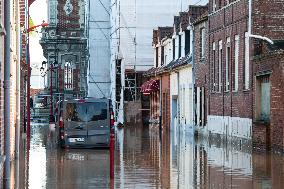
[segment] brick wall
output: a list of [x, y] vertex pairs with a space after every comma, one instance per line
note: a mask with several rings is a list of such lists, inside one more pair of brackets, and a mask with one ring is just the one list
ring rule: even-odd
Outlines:
[[[26, 86], [27, 66], [26, 58], [27, 46], [26, 36], [28, 36], [23, 32], [22, 31], [21, 40], [21, 54], [20, 67], [21, 71], [20, 76], [21, 77], [20, 84], [20, 96], [21, 100], [20, 104], [21, 108], [20, 115], [20, 123], [21, 131], [25, 130], [24, 129], [25, 121], [26, 113], [25, 115], [26, 109]], [[21, 30], [22, 30], [27, 27], [25, 27], [27, 23], [26, 14], [25, 0], [19, 0], [19, 13]]]
[[[73, 32], [79, 29], [80, 29], [80, 24], [79, 22], [80, 18], [79, 9], [80, 11], [79, 1], [77, 0], [71, 0], [70, 3], [71, 1], [73, 8], [73, 12], [72, 10], [71, 14], [67, 15], [64, 9], [66, 2], [65, 0], [58, 0], [57, 12], [58, 12], [57, 18], [58, 20], [57, 29], [59, 36], [61, 32], [67, 32], [67, 36], [71, 36], [71, 32]], [[79, 37], [80, 35], [81, 34], [77, 32], [75, 37]]]
[[[204, 87], [205, 91], [205, 99], [209, 98], [208, 97], [209, 76], [208, 51], [208, 19], [206, 14], [202, 19], [201, 17], [199, 21], [195, 22], [194, 27], [195, 28], [194, 37], [195, 41], [194, 42], [194, 55], [195, 53], [194, 60], [194, 69], [195, 87], [199, 87], [200, 88]], [[201, 57], [201, 30], [205, 28], [205, 48], [204, 57]], [[205, 101], [205, 120], [207, 116], [207, 112], [208, 106], [207, 108], [207, 104]], [[197, 96], [193, 97], [196, 98], [196, 97]]]
[[[210, 102], [209, 114], [212, 115], [226, 116], [246, 118], [252, 118], [253, 113], [252, 110], [252, 75], [251, 62], [249, 73], [250, 77], [249, 86], [250, 90], [244, 90], [244, 63], [245, 55], [244, 57], [245, 32], [247, 32], [247, 0], [241, 0], [236, 3], [209, 15], [209, 59], [210, 73], [213, 73], [215, 67], [215, 76], [211, 75], [210, 82], [210, 91], [209, 104]], [[235, 35], [239, 35], [240, 42], [239, 61], [238, 66], [239, 74], [238, 78], [239, 84], [237, 92], [232, 92], [232, 88], [234, 79], [233, 69], [232, 66], [229, 67], [229, 74], [230, 90], [226, 93], [224, 89], [225, 83], [225, 77], [226, 47], [226, 41], [229, 36], [232, 43], [230, 43], [231, 50], [231, 66], [234, 64], [234, 43]], [[218, 45], [220, 40], [222, 40], [222, 51], [221, 82], [222, 86], [221, 91], [213, 90], [213, 80], [215, 79], [216, 87], [218, 84], [218, 59], [219, 53], [218, 51], [219, 47]], [[213, 52], [213, 42], [215, 42], [216, 48], [215, 58]], [[213, 10], [211, 6], [210, 11]], [[214, 63], [214, 57], [215, 59], [215, 66]]]
[[[257, 75], [265, 73], [269, 73], [270, 86], [270, 123], [263, 125], [257, 121], [255, 117], [255, 123], [253, 129], [254, 133], [253, 137], [255, 146], [259, 147], [264, 146], [268, 146], [271, 144], [274, 149], [279, 150], [284, 150], [284, 98], [283, 100], [284, 92], [284, 88], [283, 84], [284, 78], [284, 50], [280, 50], [274, 52], [268, 53], [254, 58], [254, 66], [255, 74]], [[254, 109], [258, 108], [256, 102], [254, 102]]]
[[275, 40], [280, 39], [284, 40], [283, 39], [284, 33], [284, 25], [281, 23], [284, 23], [284, 5], [283, 0], [271, 0], [267, 1], [259, 0], [254, 0], [253, 3], [254, 16], [253, 17], [253, 33], [256, 34], [269, 37], [270, 38]]
[[170, 112], [170, 75], [169, 73], [165, 73], [161, 75], [161, 80], [162, 85], [160, 90], [162, 90], [162, 126], [165, 128], [169, 129], [170, 127], [171, 120], [170, 117], [171, 117]]

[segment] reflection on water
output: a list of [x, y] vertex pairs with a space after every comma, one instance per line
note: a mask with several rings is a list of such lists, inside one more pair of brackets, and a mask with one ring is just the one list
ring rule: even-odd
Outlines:
[[[145, 126], [135, 124], [116, 130], [115, 173], [114, 188], [175, 188], [222, 189], [236, 188], [247, 189], [284, 189], [284, 160], [283, 156], [275, 154], [274, 155], [253, 153], [249, 145], [230, 142], [226, 142], [213, 138], [202, 138], [196, 139], [189, 129], [181, 126], [174, 127], [171, 132], [164, 130], [160, 132], [158, 126]], [[89, 149], [76, 149], [60, 150], [56, 145], [54, 133], [49, 131], [48, 125], [33, 125], [30, 149], [23, 145], [24, 150], [23, 157], [20, 162], [20, 172], [14, 171], [13, 175], [20, 175], [19, 178], [12, 178], [13, 183], [21, 188], [50, 188], [67, 189], [100, 188], [110, 188], [109, 169], [109, 151], [106, 149], [99, 150]], [[26, 171], [21, 171], [24, 166]]]

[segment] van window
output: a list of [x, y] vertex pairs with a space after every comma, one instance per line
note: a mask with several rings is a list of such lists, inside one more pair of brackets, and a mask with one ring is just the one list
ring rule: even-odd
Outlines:
[[103, 102], [88, 102], [86, 103], [68, 103], [66, 106], [66, 110], [65, 119], [66, 121], [85, 122], [95, 121], [102, 120], [106, 120], [107, 118], [107, 103]]

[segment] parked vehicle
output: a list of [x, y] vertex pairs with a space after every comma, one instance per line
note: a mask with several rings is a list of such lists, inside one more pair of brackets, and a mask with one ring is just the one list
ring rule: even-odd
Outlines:
[[87, 98], [89, 99], [71, 100], [66, 100], [58, 103], [58, 110], [59, 140], [62, 147], [67, 147], [76, 148], [81, 147], [85, 148], [100, 147], [109, 147], [110, 137], [110, 133], [114, 123], [111, 102], [109, 99], [101, 99]]

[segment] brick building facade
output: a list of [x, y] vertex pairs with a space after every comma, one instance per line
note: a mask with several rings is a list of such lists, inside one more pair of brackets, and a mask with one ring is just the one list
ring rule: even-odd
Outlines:
[[[48, 2], [49, 11], [49, 16], [48, 20], [49, 26], [43, 29], [43, 34], [40, 42], [43, 48], [45, 58], [47, 59], [47, 68], [48, 88], [50, 89], [51, 81], [50, 69], [54, 70], [52, 77], [52, 87], [55, 100], [54, 102], [58, 100], [64, 96], [64, 98], [78, 98], [87, 96], [87, 69], [88, 61], [87, 56], [88, 52], [87, 47], [86, 29], [85, 16], [85, 1], [83, 0], [78, 1], [74, 0], [62, 1], [52, 0]], [[45, 93], [49, 93], [49, 89]], [[51, 66], [53, 63], [53, 69]]]
[[194, 107], [194, 123], [198, 129], [202, 129], [207, 124], [208, 96], [208, 89], [209, 83], [208, 74], [209, 70], [208, 59], [208, 21], [208, 14], [207, 10], [201, 14], [200, 17], [195, 20], [193, 24], [194, 26], [194, 61], [193, 59], [194, 65], [193, 64], [194, 70]]
[[[249, 18], [249, 2], [246, 0], [237, 0], [233, 1], [209, 1], [209, 15], [208, 19], [209, 25], [209, 40], [208, 44], [209, 50], [209, 87], [208, 128], [209, 132], [248, 139], [253, 141], [253, 145], [262, 149], [273, 148], [283, 150], [284, 146], [284, 137], [283, 118], [284, 116], [282, 95], [283, 91], [282, 83], [283, 83], [283, 44], [284, 28], [278, 23], [282, 23], [284, 18], [282, 13], [284, 9], [283, 1], [276, 0], [270, 1], [253, 1], [252, 6], [252, 36], [249, 36], [248, 30]], [[263, 36], [273, 41], [273, 45], [266, 41]]]
[[148, 77], [148, 82], [144, 83], [145, 90], [143, 90], [143, 85], [141, 91], [146, 94], [150, 95], [150, 123], [159, 123], [165, 128], [169, 128], [170, 124], [170, 76], [169, 72], [165, 69], [165, 49], [163, 43], [166, 39], [171, 37], [173, 33], [173, 27], [159, 27], [158, 29], [153, 31], [153, 47], [155, 54], [154, 63], [154, 67], [144, 73], [144, 77]]
[[253, 39], [253, 50], [252, 57], [254, 76], [253, 75], [254, 83], [254, 103], [253, 110], [254, 108], [253, 141], [254, 146], [259, 147], [262, 149], [267, 149], [272, 148], [283, 152], [284, 148], [284, 102], [283, 98], [284, 92], [283, 84], [284, 78], [284, 51], [283, 53], [284, 45], [284, 27], [280, 24], [284, 22], [284, 14], [283, 16], [284, 6], [283, 1], [279, 0], [265, 1], [265, 2], [257, 0], [252, 5], [254, 12], [252, 19], [253, 24], [252, 33], [256, 35], [267, 37], [275, 43], [272, 45], [263, 40]]
[[224, 0], [218, 1], [209, 1], [209, 14], [208, 18], [209, 28], [208, 32], [209, 62], [209, 88], [210, 92], [209, 96], [208, 119], [208, 132], [247, 139], [251, 139], [251, 136], [253, 112], [252, 106], [253, 100], [253, 80], [252, 63], [249, 59], [248, 55], [249, 49], [249, 42], [247, 33], [248, 13], [248, 0], [240, 0], [228, 2]]
[[20, 126], [22, 133], [25, 129], [26, 113], [26, 87], [27, 76], [28, 74], [27, 55], [26, 57], [27, 49], [27, 37], [28, 37], [26, 32], [24, 32], [24, 29], [28, 27], [28, 19], [26, 10], [27, 10], [26, 4], [26, 0], [19, 0], [19, 17], [21, 32], [21, 49], [20, 68], [20, 78], [21, 76], [20, 83], [20, 100], [21, 98], [20, 104], [21, 108], [22, 108], [20, 112]]
[[[16, 146], [16, 129], [18, 125], [19, 127], [18, 120], [18, 113], [20, 113], [17, 106], [19, 101], [18, 96], [19, 96], [18, 89], [19, 74], [18, 70], [20, 67], [20, 54], [19, 48], [20, 42], [17, 37], [19, 33], [19, 25], [18, 20], [20, 15], [19, 12], [19, 8], [20, 2], [13, 0], [10, 1], [10, 36], [10, 49], [5, 49], [5, 41], [4, 39], [7, 34], [7, 30], [4, 27], [4, 1], [2, 0], [0, 2], [0, 178], [2, 178], [3, 171], [4, 155], [4, 147], [5, 137], [4, 133], [6, 128], [4, 124], [4, 78], [5, 64], [4, 60], [5, 52], [10, 52], [10, 81], [9, 85], [10, 93], [10, 109], [6, 111], [10, 111], [10, 137], [9, 135], [10, 143], [10, 158], [12, 158], [7, 160], [12, 160], [15, 158]], [[2, 179], [0, 182], [2, 185]]]

